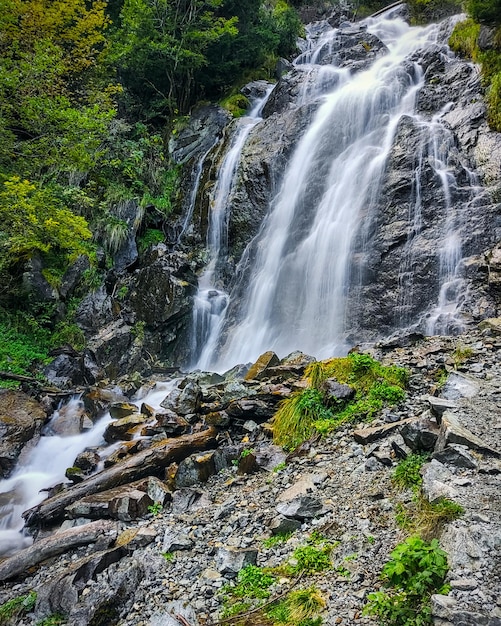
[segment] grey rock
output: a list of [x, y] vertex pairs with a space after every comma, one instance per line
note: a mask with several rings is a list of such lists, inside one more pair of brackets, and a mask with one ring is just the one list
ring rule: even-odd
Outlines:
[[438, 439], [436, 445], [436, 451], [441, 453], [449, 444], [459, 444], [478, 451], [487, 454], [497, 457], [501, 457], [501, 452], [492, 448], [488, 444], [464, 427], [453, 413], [445, 412], [443, 415]]
[[325, 393], [328, 404], [335, 404], [336, 401], [346, 401], [352, 399], [355, 394], [355, 390], [347, 384], [341, 384], [336, 380], [331, 378], [324, 381], [321, 386], [322, 391]]
[[182, 461], [179, 465], [175, 477], [175, 485], [177, 489], [181, 488], [190, 487], [194, 485], [206, 482], [212, 475], [216, 473], [216, 469], [213, 451], [207, 453], [191, 455]]
[[258, 551], [254, 549], [238, 549], [221, 547], [216, 554], [216, 567], [220, 573], [230, 578], [234, 578], [243, 567], [250, 565], [255, 565], [257, 559]]
[[450, 400], [433, 396], [428, 396], [428, 400], [432, 412], [435, 417], [441, 418], [445, 411], [457, 408], [457, 404]]
[[436, 422], [426, 417], [422, 417], [404, 425], [401, 431], [401, 434], [405, 442], [412, 450], [417, 452], [422, 451], [429, 451], [433, 450], [437, 441], [439, 433], [439, 428]]
[[82, 280], [84, 272], [90, 268], [89, 258], [85, 255], [80, 255], [70, 266], [63, 275], [59, 288], [59, 293], [62, 298], [66, 299], [74, 294]]
[[299, 520], [282, 516], [282, 515], [273, 518], [269, 526], [269, 527], [273, 535], [281, 535], [296, 531], [301, 527], [301, 523]]
[[422, 469], [423, 482], [422, 487], [424, 494], [431, 503], [433, 503], [442, 498], [453, 499], [458, 495], [457, 491], [450, 485], [452, 475], [449, 469], [444, 465], [433, 459], [430, 463], [425, 464]]
[[443, 464], [462, 468], [473, 469], [478, 469], [479, 463], [472, 454], [468, 452], [467, 448], [464, 446], [449, 444], [447, 447], [440, 451], [434, 452], [431, 457]]
[[179, 531], [174, 528], [167, 528], [164, 535], [163, 542], [163, 552], [171, 552], [179, 550], [190, 550], [194, 544], [192, 540], [184, 533]]
[[324, 514], [325, 512], [322, 502], [317, 498], [311, 496], [303, 495], [290, 501], [279, 504], [276, 509], [281, 515], [295, 519], [302, 520], [314, 518]]

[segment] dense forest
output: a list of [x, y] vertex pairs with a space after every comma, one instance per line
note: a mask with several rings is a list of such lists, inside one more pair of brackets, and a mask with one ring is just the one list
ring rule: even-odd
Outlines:
[[[47, 362], [51, 349], [67, 343], [77, 350], [84, 346], [84, 336], [73, 320], [81, 296], [100, 285], [129, 229], [120, 211], [124, 203], [133, 200], [138, 206], [134, 226], [142, 248], [163, 238], [161, 226], [167, 222], [179, 195], [179, 168], [170, 161], [166, 145], [197, 103], [216, 100], [237, 116], [246, 104], [239, 91], [246, 82], [259, 78], [273, 79], [278, 58], [292, 58], [304, 29], [300, 13], [311, 2], [278, 0], [112, 0], [1, 0], [0, 23], [0, 296], [0, 370], [20, 374], [35, 374], [37, 364]], [[470, 18], [458, 25], [450, 42], [454, 49], [482, 65], [491, 126], [501, 131], [501, 32], [498, 28], [487, 50], [478, 45], [481, 26], [496, 27], [501, 23], [501, 0], [470, 0], [465, 6]], [[414, 21], [426, 21], [459, 11], [461, 4], [456, 0], [412, 0], [411, 10]], [[85, 265], [84, 279], [67, 298], [60, 288], [65, 272], [79, 259]], [[386, 6], [387, 2], [364, 0], [350, 4], [349, 11], [354, 19]], [[42, 274], [48, 297], [33, 289], [33, 275]], [[335, 5], [336, 1], [318, 4]]]

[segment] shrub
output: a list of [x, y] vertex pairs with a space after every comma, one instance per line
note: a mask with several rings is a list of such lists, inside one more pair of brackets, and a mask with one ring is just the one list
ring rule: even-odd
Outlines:
[[385, 626], [422, 626], [432, 623], [429, 601], [432, 593], [442, 593], [447, 591], [444, 582], [448, 569], [446, 553], [440, 549], [438, 542], [435, 538], [429, 543], [418, 537], [414, 536], [407, 539], [393, 550], [389, 560], [383, 568], [381, 576], [388, 591], [381, 591], [369, 594], [369, 601], [364, 610], [364, 615], [377, 615]]
[[423, 454], [411, 454], [399, 462], [394, 471], [392, 479], [395, 485], [401, 489], [418, 489], [422, 483], [422, 477], [420, 471], [423, 465], [429, 457], [429, 455], [425, 453]]

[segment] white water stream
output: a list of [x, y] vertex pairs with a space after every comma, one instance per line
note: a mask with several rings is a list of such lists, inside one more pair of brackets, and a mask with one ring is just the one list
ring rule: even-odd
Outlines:
[[[283, 356], [297, 349], [322, 359], [344, 352], [347, 348], [343, 341], [346, 316], [346, 294], [353, 278], [349, 273], [353, 243], [357, 237], [364, 239], [364, 231], [374, 220], [383, 172], [388, 160], [398, 123], [404, 115], [415, 117], [416, 98], [423, 85], [423, 72], [418, 62], [409, 60], [411, 53], [436, 42], [437, 26], [411, 27], [399, 18], [392, 19], [390, 13], [367, 21], [368, 30], [384, 42], [390, 51], [375, 61], [369, 69], [352, 75], [345, 69], [329, 69], [327, 76], [335, 85], [326, 96], [311, 87], [300, 94], [300, 104], [307, 99], [320, 99], [321, 104], [296, 149], [284, 176], [280, 191], [272, 203], [255, 242], [255, 258], [243, 299], [237, 305], [232, 328], [226, 329], [224, 345], [220, 346], [224, 316], [219, 317], [217, 328], [205, 345], [199, 367], [223, 371], [238, 363], [253, 361], [264, 351], [272, 350]], [[442, 330], [455, 319], [462, 283], [456, 274], [462, 253], [453, 218], [444, 225], [444, 248], [437, 265], [444, 291], [428, 323], [430, 332]], [[420, 119], [430, 138], [421, 159], [432, 160], [447, 205], [450, 185], [455, 183], [448, 169], [447, 152], [449, 146], [443, 138], [444, 126], [435, 118], [431, 123]], [[338, 31], [331, 30], [320, 35], [296, 61], [296, 69], [312, 73], [319, 50], [329, 46], [329, 38], [335, 38]], [[325, 84], [326, 70], [316, 67], [316, 77]], [[415, 228], [419, 229], [419, 193], [417, 189]]]
[[[72, 467], [78, 454], [86, 449], [104, 445], [103, 434], [111, 418], [108, 412], [86, 432], [69, 436], [64, 436], [51, 434], [51, 423], [58, 421], [60, 412], [56, 411], [44, 429], [45, 434], [17, 467], [8, 479], [0, 480], [0, 557], [8, 555], [32, 544], [32, 538], [22, 532], [24, 524], [22, 513], [45, 499], [47, 495], [46, 489], [67, 481], [65, 474], [68, 467]], [[157, 409], [173, 387], [174, 382], [156, 384], [153, 390], [140, 400], [133, 402], [139, 407], [143, 401]], [[79, 420], [81, 405], [79, 398], [75, 397], [63, 408], [66, 420]], [[113, 444], [99, 454], [102, 460], [115, 449], [117, 445]]]
[[224, 258], [227, 248], [227, 228], [229, 200], [233, 188], [235, 175], [244, 145], [251, 131], [261, 120], [260, 114], [271, 92], [271, 86], [263, 97], [257, 100], [247, 115], [239, 119], [237, 128], [233, 136], [231, 146], [222, 162], [211, 199], [207, 243], [210, 260], [199, 280], [198, 290], [195, 300], [193, 312], [192, 354], [197, 368], [204, 369], [209, 365], [211, 356], [215, 350], [228, 302], [228, 294], [218, 286], [218, 266]]

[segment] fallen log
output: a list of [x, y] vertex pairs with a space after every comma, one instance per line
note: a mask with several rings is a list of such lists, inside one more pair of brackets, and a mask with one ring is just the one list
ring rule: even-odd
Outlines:
[[94, 475], [51, 497], [35, 507], [24, 512], [23, 516], [28, 526], [45, 526], [64, 518], [66, 507], [84, 497], [149, 476], [158, 476], [164, 468], [173, 462], [179, 462], [195, 451], [216, 447], [216, 430], [213, 426], [206, 430], [198, 433], [183, 436], [173, 439], [166, 439], [153, 445], [152, 447], [137, 453], [121, 462]]
[[70, 549], [96, 542], [100, 537], [111, 532], [110, 541], [114, 541], [118, 532], [116, 522], [105, 520], [99, 520], [84, 525], [57, 532], [39, 541], [10, 557], [0, 563], [0, 581], [4, 581], [24, 573], [28, 575], [28, 569], [51, 557], [61, 554]]

